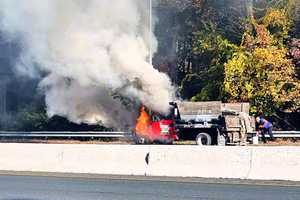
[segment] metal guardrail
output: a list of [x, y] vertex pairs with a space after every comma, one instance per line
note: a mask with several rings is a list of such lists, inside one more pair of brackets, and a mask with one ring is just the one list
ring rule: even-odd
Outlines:
[[54, 131], [40, 132], [41, 131], [25, 132], [5, 131], [0, 131], [0, 138], [13, 138], [17, 139], [22, 138], [30, 139], [39, 138], [49, 139], [54, 138], [69, 138], [67, 139], [76, 138], [87, 138], [91, 139], [104, 138], [126, 138], [131, 137], [131, 133], [129, 132], [106, 132], [88, 131], [74, 132], [68, 131], [58, 132]]
[[[276, 138], [300, 138], [300, 131], [273, 131], [273, 136]], [[252, 138], [255, 134], [256, 136], [256, 132], [251, 132], [247, 134], [250, 135]], [[267, 138], [271, 137], [267, 134], [264, 136]], [[260, 136], [261, 138], [261, 135]]]
[[[0, 131], [0, 139], [88, 139], [90, 140], [104, 138], [120, 138], [125, 139], [132, 138], [133, 134], [129, 132], [111, 132], [91, 131], [83, 131], [79, 132], [65, 131], [45, 131], [47, 132], [41, 131], [24, 132], [8, 131]], [[300, 138], [300, 131], [273, 131], [273, 134], [275, 138]], [[252, 137], [256, 135], [256, 132], [249, 132], [247, 137]], [[270, 137], [267, 133], [264, 137], [268, 138]]]

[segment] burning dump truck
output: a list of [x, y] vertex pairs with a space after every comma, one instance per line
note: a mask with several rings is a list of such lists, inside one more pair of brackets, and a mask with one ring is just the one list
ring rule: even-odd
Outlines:
[[214, 145], [237, 144], [241, 144], [246, 143], [247, 133], [252, 132], [255, 126], [254, 120], [249, 115], [249, 103], [233, 103], [211, 102], [170, 102], [170, 111], [168, 115], [164, 115], [150, 110], [143, 106], [141, 109], [135, 130], [136, 139], [137, 143], [151, 143], [155, 142], [171, 144], [174, 140], [195, 140], [198, 145]]

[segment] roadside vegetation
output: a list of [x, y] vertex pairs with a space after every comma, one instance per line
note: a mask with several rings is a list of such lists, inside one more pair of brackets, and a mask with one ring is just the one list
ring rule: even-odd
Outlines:
[[[265, 115], [276, 124], [277, 128], [288, 129], [295, 129], [300, 128], [300, 38], [300, 0], [275, 0], [241, 1], [228, 0], [222, 1], [193, 0], [180, 4], [174, 0], [162, 0], [164, 4], [161, 9], [173, 17], [172, 26], [164, 32], [164, 37], [159, 38], [159, 42], [170, 41], [175, 41], [177, 45], [165, 44], [167, 46], [176, 46], [174, 59], [163, 58], [159, 51], [156, 58], [165, 61], [160, 67], [165, 71], [167, 65], [167, 71], [174, 81], [179, 87], [180, 95], [183, 99], [195, 101], [213, 101], [217, 100], [225, 102], [250, 102], [252, 115]], [[173, 5], [172, 11], [168, 10], [169, 5]], [[174, 39], [166, 40], [169, 36]], [[161, 52], [167, 51], [162, 47]]]
[[[300, 129], [300, 0], [247, 0], [243, 1], [229, 0], [158, 0], [155, 10], [158, 19], [155, 31], [158, 41], [158, 50], [153, 60], [155, 67], [169, 75], [174, 85], [178, 87], [178, 95], [181, 99], [196, 101], [250, 102], [252, 115], [262, 114], [275, 123], [276, 127], [280, 129]], [[0, 129], [13, 130], [105, 130], [104, 126], [77, 125], [69, 122], [64, 118], [56, 116], [50, 119], [46, 115], [42, 94], [24, 96], [22, 89], [26, 84], [19, 86], [13, 81], [8, 87], [16, 89], [8, 93], [10, 99], [16, 99], [9, 106], [10, 110], [5, 120], [0, 123]]]

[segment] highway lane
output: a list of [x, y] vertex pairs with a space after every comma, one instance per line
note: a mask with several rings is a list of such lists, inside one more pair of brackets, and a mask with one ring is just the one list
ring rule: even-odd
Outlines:
[[28, 176], [22, 176], [0, 175], [0, 200], [155, 200], [159, 199], [168, 200], [180, 199], [185, 200], [193, 199], [206, 200], [255, 200], [259, 199], [268, 200], [298, 200], [300, 197], [300, 187], [290, 186], [268, 186], [228, 184], [202, 183], [173, 182], [167, 181], [143, 180], [122, 180], [100, 179], [76, 178], [60, 178], [50, 177]]

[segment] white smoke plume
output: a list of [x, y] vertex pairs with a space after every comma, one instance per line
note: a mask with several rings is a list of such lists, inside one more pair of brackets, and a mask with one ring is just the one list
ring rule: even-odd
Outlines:
[[148, 63], [150, 42], [154, 48], [157, 44], [154, 38], [150, 41], [149, 30], [149, 21], [148, 0], [25, 0], [0, 0], [0, 30], [7, 40], [21, 43], [22, 51], [16, 66], [16, 71], [20, 74], [28, 76], [41, 78], [40, 86], [45, 93], [48, 116], [58, 115], [63, 116], [74, 122], [96, 123], [100, 121], [106, 125], [118, 127], [132, 123], [135, 113], [125, 108], [118, 98], [113, 98], [113, 93], [129, 99], [140, 102], [156, 111], [167, 112], [168, 103], [171, 99], [173, 91], [169, 78], [164, 74], [157, 71]]

